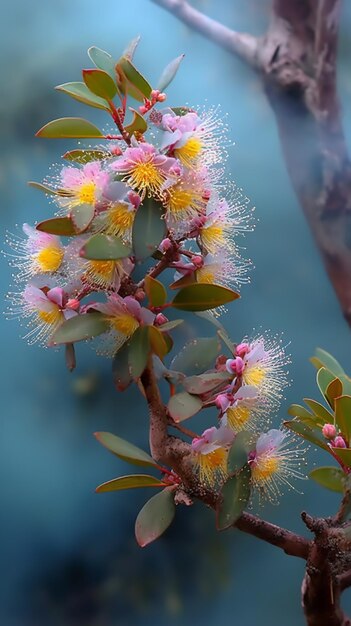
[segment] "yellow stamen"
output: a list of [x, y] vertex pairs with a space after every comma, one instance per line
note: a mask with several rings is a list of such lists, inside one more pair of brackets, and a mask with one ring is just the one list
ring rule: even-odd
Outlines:
[[175, 148], [174, 151], [175, 156], [186, 166], [190, 168], [194, 165], [194, 160], [196, 160], [202, 150], [202, 146], [201, 141], [196, 137], [194, 136], [189, 138], [183, 146], [178, 148]]
[[62, 249], [58, 247], [52, 246], [48, 246], [48, 247], [41, 249], [35, 257], [35, 259], [39, 267], [41, 272], [54, 272], [58, 270], [61, 265], [63, 259], [64, 253]]
[[244, 369], [243, 378], [245, 384], [252, 385], [256, 387], [261, 385], [266, 375], [265, 370], [258, 366], [248, 367]]
[[238, 406], [234, 407], [229, 407], [226, 413], [228, 421], [228, 425], [235, 431], [238, 431], [245, 427], [250, 418], [251, 413], [249, 408], [244, 406]]
[[96, 197], [95, 198], [96, 189], [96, 185], [93, 181], [85, 183], [78, 189], [77, 194], [77, 200], [78, 200], [80, 204], [94, 204]]
[[121, 202], [114, 205], [108, 210], [106, 219], [107, 225], [104, 231], [107, 235], [118, 236], [126, 236], [130, 231], [132, 227], [135, 215], [135, 211], [130, 209], [129, 204]]
[[116, 267], [116, 261], [100, 260], [90, 260], [87, 265], [87, 274], [90, 280], [94, 282], [103, 287], [109, 286], [113, 282], [114, 274]]
[[203, 266], [203, 267], [197, 270], [196, 274], [197, 282], [200, 283], [212, 284], [216, 282], [215, 278], [215, 273], [211, 266]]
[[115, 316], [109, 316], [108, 320], [112, 328], [118, 332], [130, 338], [138, 328], [140, 323], [131, 315], [127, 313], [122, 313]]
[[218, 248], [223, 247], [225, 243], [224, 229], [223, 226], [217, 223], [209, 226], [201, 230], [201, 240], [207, 251], [214, 255]]
[[279, 467], [279, 458], [271, 456], [266, 457], [261, 457], [258, 463], [253, 463], [251, 469], [252, 473], [252, 477], [255, 482], [264, 482], [268, 480], [278, 471]]
[[174, 189], [169, 189], [170, 195], [169, 200], [167, 205], [169, 212], [176, 215], [185, 211], [190, 207], [194, 205], [194, 195], [190, 191], [175, 187]]
[[38, 311], [37, 313], [40, 320], [46, 324], [51, 325], [55, 325], [59, 323], [63, 317], [63, 314], [59, 309], [58, 307], [54, 309], [56, 310], [48, 311]]
[[197, 458], [197, 462], [199, 470], [200, 481], [211, 485], [215, 483], [216, 477], [220, 478], [226, 476], [227, 451], [221, 447], [208, 454], [199, 454]]
[[127, 182], [134, 188], [140, 191], [147, 190], [152, 193], [157, 194], [164, 180], [164, 176], [160, 170], [150, 161], [136, 163], [133, 167]]

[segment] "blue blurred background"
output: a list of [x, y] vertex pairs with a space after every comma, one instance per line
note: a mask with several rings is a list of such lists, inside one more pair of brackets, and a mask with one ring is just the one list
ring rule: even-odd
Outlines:
[[[177, 521], [160, 541], [143, 550], [136, 546], [132, 531], [136, 513], [150, 494], [146, 492], [94, 495], [94, 486], [130, 469], [99, 446], [91, 435], [94, 430], [110, 430], [145, 446], [147, 441], [144, 403], [133, 389], [119, 396], [111, 384], [110, 363], [99, 357], [87, 346], [78, 346], [78, 369], [71, 375], [66, 371], [61, 353], [28, 346], [21, 339], [19, 323], [1, 321], [2, 370], [1, 489], [1, 623], [5, 626], [135, 626], [152, 624], [225, 626], [229, 621], [245, 626], [268, 622], [273, 626], [302, 626], [300, 591], [303, 563], [238, 532], [215, 533], [212, 514], [199, 505], [177, 511]], [[127, 3], [106, 0], [101, 5], [91, 0], [62, 0], [56, 2], [13, 0], [2, 7], [1, 54], [1, 219], [2, 231], [13, 230], [16, 223], [47, 218], [52, 210], [45, 197], [25, 184], [28, 179], [41, 180], [68, 147], [67, 143], [34, 139], [34, 132], [49, 119], [66, 115], [84, 115], [99, 123], [103, 113], [85, 107], [52, 89], [57, 84], [80, 79], [80, 69], [91, 65], [84, 51], [94, 44], [118, 56], [130, 39], [140, 33], [142, 37], [136, 60], [151, 81], [157, 79], [164, 65], [183, 51], [187, 54], [180, 73], [168, 93], [172, 104], [220, 104], [229, 114], [230, 138], [235, 141], [227, 167], [255, 204], [259, 223], [255, 233], [247, 237], [246, 245], [256, 267], [250, 285], [243, 288], [242, 299], [223, 320], [235, 339], [257, 327], [282, 332], [291, 344], [293, 385], [289, 388], [276, 425], [285, 417], [288, 403], [316, 394], [313, 369], [307, 361], [317, 345], [333, 352], [347, 368], [350, 360], [350, 335], [289, 182], [280, 150], [274, 118], [257, 77], [232, 56], [195, 34], [148, 0], [131, 0]], [[339, 498], [305, 482], [304, 495], [288, 493], [278, 507], [267, 506], [262, 513], [266, 518], [304, 533], [299, 514], [304, 508], [314, 515], [332, 514]], [[262, 33], [268, 20], [269, 0], [205, 0], [196, 2], [201, 9], [236, 29]], [[339, 80], [347, 137], [351, 139], [350, 76], [349, 72], [351, 7], [345, 2], [341, 24]], [[3, 299], [11, 281], [10, 270], [3, 258], [1, 276]], [[312, 452], [310, 465], [318, 461], [318, 455]]]

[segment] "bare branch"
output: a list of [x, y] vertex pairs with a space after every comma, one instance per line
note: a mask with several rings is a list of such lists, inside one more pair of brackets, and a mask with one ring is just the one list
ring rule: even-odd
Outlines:
[[186, 0], [151, 0], [156, 4], [160, 6], [174, 14], [185, 24], [245, 61], [254, 67], [259, 67], [258, 54], [258, 48], [260, 43], [260, 39], [249, 34], [235, 31], [214, 20], [191, 6]]
[[283, 528], [265, 521], [251, 514], [243, 513], [235, 525], [238, 529], [282, 549], [288, 555], [307, 559], [310, 543], [307, 539]]

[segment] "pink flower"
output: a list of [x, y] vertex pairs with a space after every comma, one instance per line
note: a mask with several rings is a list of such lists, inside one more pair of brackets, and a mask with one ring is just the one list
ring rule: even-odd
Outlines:
[[70, 208], [82, 204], [94, 205], [100, 198], [105, 187], [108, 183], [110, 179], [110, 175], [107, 171], [103, 170], [101, 161], [94, 161], [86, 164], [80, 168], [69, 166], [64, 167], [61, 172], [61, 184], [65, 191], [69, 192], [68, 197], [62, 197], [58, 196], [58, 201], [61, 206]]
[[60, 287], [54, 287], [50, 289], [44, 288], [40, 288], [34, 285], [30, 284], [25, 289], [22, 295], [22, 315], [28, 319], [32, 328], [26, 336], [30, 343], [39, 342], [45, 345], [50, 340], [55, 331], [61, 324], [64, 320], [77, 315], [77, 310], [72, 310], [70, 307], [66, 308], [67, 303], [69, 302], [70, 294]]
[[158, 195], [161, 187], [165, 180], [170, 177], [178, 177], [181, 173], [181, 168], [177, 160], [158, 153], [155, 147], [148, 143], [142, 143], [134, 147], [127, 148], [122, 156], [112, 163], [111, 169], [126, 174], [125, 179], [129, 186], [141, 193], [150, 193], [153, 195]]

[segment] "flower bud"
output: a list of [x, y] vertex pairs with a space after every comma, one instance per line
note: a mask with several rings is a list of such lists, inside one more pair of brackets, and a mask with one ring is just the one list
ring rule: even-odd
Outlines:
[[164, 238], [166, 239], [162, 240], [159, 246], [160, 251], [162, 252], [166, 252], [172, 247], [172, 243], [170, 239], [168, 238]]
[[336, 435], [336, 429], [334, 425], [328, 423], [324, 425], [322, 429], [323, 436], [328, 439], [333, 439]]
[[157, 97], [157, 101], [159, 102], [163, 102], [165, 101], [167, 97], [165, 93], [159, 93], [159, 95]]
[[345, 442], [342, 436], [338, 435], [334, 440], [334, 447], [341, 448], [345, 448], [347, 447]]
[[203, 264], [203, 257], [200, 255], [193, 255], [191, 261], [192, 259], [192, 262], [195, 266], [197, 268], [201, 268]]
[[75, 299], [69, 299], [66, 305], [66, 308], [73, 310], [78, 310], [80, 306], [80, 302], [78, 299], [74, 298]]
[[155, 318], [155, 323], [156, 325], [160, 325], [164, 324], [168, 322], [168, 318], [162, 313], [158, 313]]
[[222, 411], [223, 413], [227, 409], [230, 403], [230, 401], [228, 395], [223, 393], [218, 395], [215, 400], [216, 407]]
[[249, 346], [248, 344], [243, 342], [237, 345], [235, 352], [236, 355], [242, 358], [246, 355], [249, 350]]

